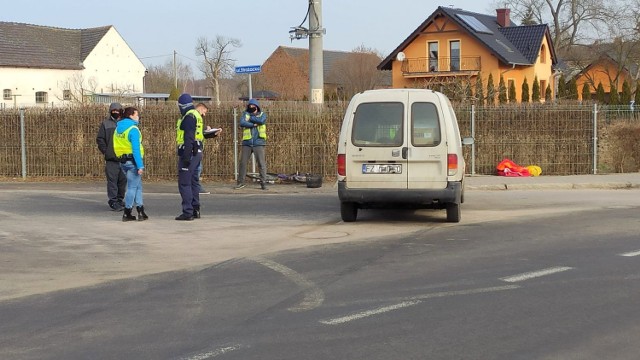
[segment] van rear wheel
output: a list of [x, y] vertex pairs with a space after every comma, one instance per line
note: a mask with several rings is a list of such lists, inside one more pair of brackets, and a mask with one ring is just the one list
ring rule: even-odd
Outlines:
[[448, 222], [456, 222], [454, 223], [460, 222], [461, 216], [461, 211], [460, 204], [458, 203], [447, 203], [446, 208], [447, 223]]
[[358, 209], [356, 204], [352, 202], [341, 202], [341, 217], [344, 222], [352, 222], [356, 221]]

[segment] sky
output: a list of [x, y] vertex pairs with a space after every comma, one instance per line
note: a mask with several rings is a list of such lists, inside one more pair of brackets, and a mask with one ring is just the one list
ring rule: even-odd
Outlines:
[[[66, 0], [47, 1], [39, 0], [1, 0], [0, 21], [24, 23], [70, 29], [90, 28], [113, 25], [118, 32], [147, 67], [172, 62], [174, 50], [180, 62], [191, 65], [195, 76], [198, 77], [197, 63], [199, 59], [194, 53], [198, 38], [205, 37], [214, 41], [217, 35], [238, 39], [243, 44], [231, 54], [236, 66], [261, 65], [279, 45], [308, 49], [308, 39], [290, 41], [289, 31], [293, 27], [301, 25], [308, 28], [308, 20], [304, 20], [308, 6], [308, 0], [234, 0], [173, 1], [149, 0], [112, 0], [108, 1]], [[322, 24], [326, 31], [322, 41], [324, 50], [349, 51], [361, 45], [377, 50], [385, 56], [391, 52], [439, 6], [450, 6], [484, 14], [495, 14], [495, 6], [492, 0], [448, 0], [443, 3], [425, 0], [322, 0]]]

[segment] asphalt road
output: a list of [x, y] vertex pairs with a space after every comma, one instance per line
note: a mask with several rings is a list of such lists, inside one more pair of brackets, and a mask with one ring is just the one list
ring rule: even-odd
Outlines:
[[121, 224], [118, 214], [105, 211], [101, 193], [90, 191], [43, 191], [17, 190], [0, 192], [0, 358], [7, 359], [553, 359], [637, 359], [640, 317], [636, 300], [640, 292], [640, 244], [637, 239], [640, 193], [636, 190], [507, 191], [471, 191], [467, 195], [461, 224], [446, 224], [444, 211], [363, 210], [356, 223], [341, 223], [335, 193], [264, 193], [253, 191], [204, 197], [205, 219], [184, 224], [170, 220], [180, 209], [176, 194], [152, 193], [145, 197], [151, 221]]

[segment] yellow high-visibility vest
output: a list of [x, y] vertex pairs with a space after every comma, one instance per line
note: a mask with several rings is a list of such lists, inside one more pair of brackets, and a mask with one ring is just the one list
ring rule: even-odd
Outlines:
[[183, 145], [184, 143], [184, 130], [180, 130], [181, 123], [185, 117], [191, 114], [196, 118], [196, 127], [195, 138], [197, 141], [204, 142], [203, 124], [203, 120], [201, 114], [197, 110], [193, 109], [187, 112], [182, 118], [178, 119], [176, 126], [176, 141], [178, 146]]
[[[267, 125], [263, 124], [257, 126], [258, 134], [259, 137], [266, 140], [267, 138], [266, 130], [266, 126]], [[243, 136], [242, 140], [249, 140], [253, 137], [251, 132], [252, 128], [244, 128], [243, 131]], [[250, 115], [245, 113], [245, 117], [246, 121], [249, 121], [250, 117]]]
[[[113, 144], [114, 142], [114, 150], [116, 157], [120, 157], [124, 155], [128, 155], [133, 154], [133, 149], [132, 144], [129, 140], [128, 136], [131, 130], [135, 127], [139, 132], [139, 128], [135, 125], [132, 125], [123, 132], [118, 134], [117, 131], [114, 131]], [[142, 144], [142, 136], [140, 132], [140, 147], [141, 157], [144, 157], [144, 148]]]

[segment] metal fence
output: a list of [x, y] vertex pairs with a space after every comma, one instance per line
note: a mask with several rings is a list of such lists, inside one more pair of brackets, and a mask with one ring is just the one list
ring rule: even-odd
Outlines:
[[[625, 107], [600, 107], [593, 105], [547, 105], [511, 105], [496, 107], [477, 107], [457, 105], [456, 110], [462, 135], [475, 137], [475, 145], [464, 149], [468, 174], [494, 174], [496, 165], [505, 157], [521, 165], [539, 165], [545, 174], [559, 175], [638, 171], [640, 167], [640, 128], [638, 111]], [[96, 135], [101, 122], [108, 113], [105, 105], [79, 108], [17, 109], [0, 109], [0, 177], [103, 177], [104, 162], [96, 146]], [[346, 103], [332, 103], [318, 109], [305, 103], [274, 103], [264, 106], [268, 116], [268, 138], [267, 156], [268, 172], [281, 174], [312, 173], [331, 178], [335, 176], [337, 143]], [[176, 106], [148, 106], [141, 109], [141, 128], [145, 150], [146, 175], [152, 178], [171, 178], [176, 176], [175, 128], [178, 112]], [[223, 128], [223, 134], [218, 138], [206, 141], [203, 177], [219, 180], [235, 179], [240, 130], [234, 125], [242, 109], [226, 107], [211, 109], [205, 119], [205, 124]]]

